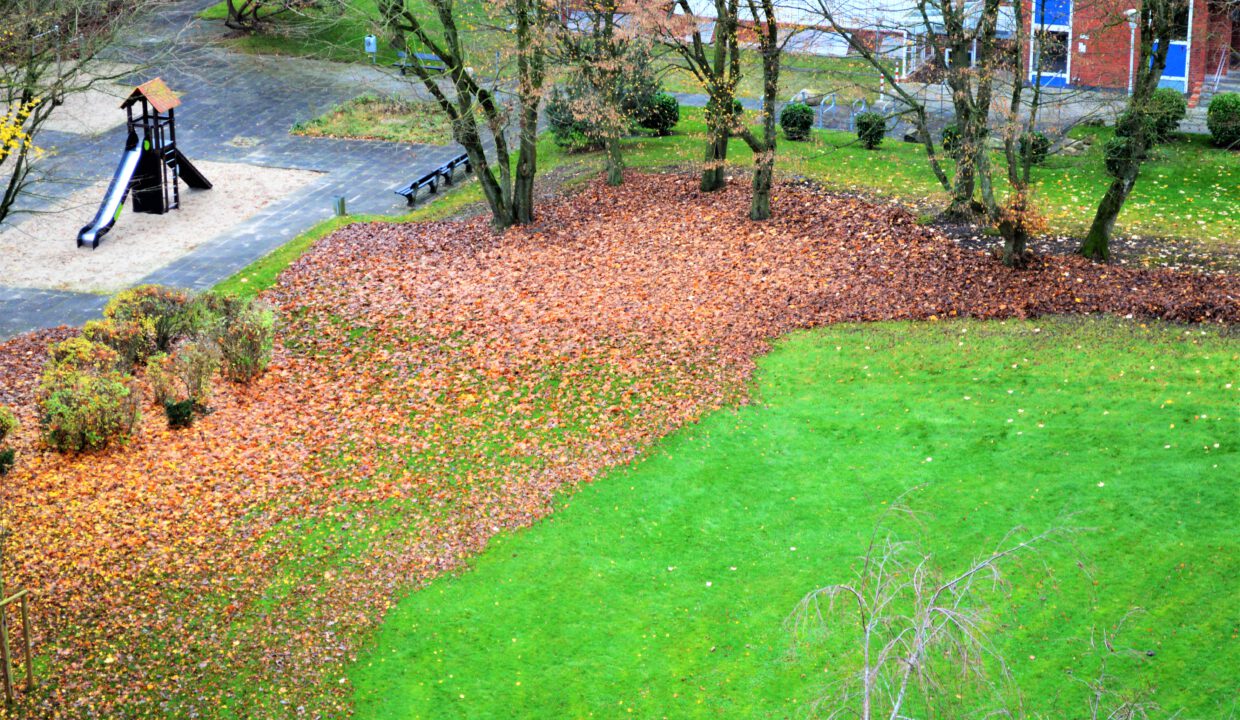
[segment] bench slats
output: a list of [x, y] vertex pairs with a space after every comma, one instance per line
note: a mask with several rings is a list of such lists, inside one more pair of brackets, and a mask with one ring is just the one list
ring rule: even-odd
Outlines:
[[431, 194], [436, 194], [441, 180], [447, 185], [452, 185], [456, 168], [463, 166], [467, 175], [472, 172], [472, 165], [467, 154], [462, 154], [410, 183], [394, 191], [398, 195], [405, 197], [409, 206], [413, 206], [418, 192], [423, 187], [428, 188]]

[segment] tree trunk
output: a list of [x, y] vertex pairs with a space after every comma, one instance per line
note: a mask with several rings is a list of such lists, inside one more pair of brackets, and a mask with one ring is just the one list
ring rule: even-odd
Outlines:
[[755, 0], [749, 0], [749, 7], [759, 34], [759, 41], [763, 62], [763, 137], [760, 143], [745, 129], [745, 137], [755, 154], [755, 168], [750, 213], [750, 219], [756, 221], [768, 220], [772, 215], [771, 196], [777, 145], [776, 112], [781, 49], [774, 0], [763, 0], [761, 14]]
[[952, 187], [952, 198], [945, 214], [949, 218], [969, 219], [974, 216], [974, 200], [977, 178], [977, 160], [979, 149], [978, 134], [973, 126], [972, 114], [957, 102], [957, 146], [954, 152], [956, 163]]
[[701, 192], [712, 192], [720, 190], [726, 185], [726, 161], [728, 146], [728, 133], [726, 129], [715, 128], [712, 132], [712, 140], [707, 147], [700, 186]]
[[1089, 231], [1079, 251], [1082, 255], [1095, 261], [1106, 262], [1110, 260], [1109, 240], [1112, 234], [1116, 220], [1135, 182], [1139, 166], [1137, 161], [1131, 161], [1134, 167], [1125, 172], [1125, 177], [1113, 180], [1099, 205]]
[[610, 186], [618, 186], [622, 184], [623, 180], [623, 159], [621, 151], [621, 147], [620, 138], [613, 136], [606, 139], [607, 183]]
[[973, 197], [975, 188], [975, 176], [970, 162], [958, 161], [953, 184], [952, 199], [945, 213], [946, 217], [964, 219], [974, 217]]
[[523, 106], [522, 116], [520, 146], [512, 203], [515, 224], [528, 224], [534, 221], [534, 195], [537, 164], [537, 147], [536, 128], [538, 108], [536, 99], [531, 104]]
[[755, 171], [753, 181], [753, 190], [750, 213], [750, 219], [757, 221], [766, 220], [771, 217], [771, 192], [773, 177], [773, 163], [766, 161], [761, 161]]
[[1128, 130], [1129, 136], [1121, 166], [1100, 202], [1088, 233], [1079, 250], [1080, 254], [1093, 260], [1105, 262], [1110, 259], [1109, 241], [1116, 221], [1139, 176], [1141, 166], [1156, 138], [1151, 135], [1151, 129], [1146, 121], [1151, 110], [1149, 104], [1166, 66], [1166, 59], [1178, 9], [1173, 0], [1148, 0], [1141, 5], [1137, 31], [1141, 40], [1136, 62], [1137, 71], [1125, 113], [1129, 116]]
[[1016, 230], [1009, 237], [1005, 239], [1002, 261], [1007, 267], [1022, 267], [1025, 262], [1025, 255], [1027, 247], [1027, 239], [1022, 231]]
[[534, 221], [534, 195], [537, 164], [537, 125], [544, 75], [544, 58], [540, 40], [535, 37], [536, 25], [541, 25], [541, 9], [531, 0], [516, 5], [516, 37], [521, 51], [518, 57], [518, 74], [520, 111], [518, 160], [512, 200], [514, 222], [523, 226]]
[[1013, 222], [999, 222], [999, 229], [1004, 240], [1002, 255], [1002, 261], [1005, 266], [1013, 268], [1024, 267], [1026, 260], [1028, 234], [1024, 228]]

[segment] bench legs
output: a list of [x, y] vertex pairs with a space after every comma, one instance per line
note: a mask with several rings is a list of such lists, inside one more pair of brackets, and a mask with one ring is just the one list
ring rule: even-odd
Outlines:
[[453, 160], [429, 174], [415, 184], [409, 186], [410, 193], [406, 194], [403, 190], [397, 192], [406, 197], [408, 206], [414, 206], [419, 188], [426, 186], [431, 194], [437, 194], [441, 180], [446, 186], [453, 186], [455, 170], [458, 166], [463, 165], [467, 175], [473, 172], [472, 164], [466, 155]]

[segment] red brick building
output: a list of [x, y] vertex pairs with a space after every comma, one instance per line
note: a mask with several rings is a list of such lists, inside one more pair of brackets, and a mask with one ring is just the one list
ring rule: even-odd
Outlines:
[[[1128, 23], [1128, 13], [1135, 13], [1140, 5], [1134, 0], [1024, 0], [1030, 17], [1032, 42], [1027, 58], [1028, 78], [1033, 82], [1040, 74], [1042, 84], [1049, 86], [1129, 90], [1140, 41], [1139, 33]], [[1176, 37], [1168, 51], [1167, 66], [1160, 85], [1180, 90], [1189, 96], [1190, 104], [1195, 104], [1205, 84], [1228, 74], [1235, 49], [1240, 51], [1240, 20], [1235, 9], [1215, 0], [1189, 0], [1183, 11]]]

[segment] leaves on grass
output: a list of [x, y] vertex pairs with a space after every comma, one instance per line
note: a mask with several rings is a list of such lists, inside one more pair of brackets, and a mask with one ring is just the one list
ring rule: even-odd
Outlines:
[[484, 222], [353, 225], [325, 239], [287, 271], [271, 294], [285, 318], [272, 370], [250, 387], [219, 383], [211, 412], [188, 430], [172, 431], [151, 407], [131, 444], [94, 455], [61, 455], [39, 448], [31, 392], [45, 336], [26, 336], [0, 345], [0, 401], [15, 403], [24, 417], [18, 466], [0, 487], [3, 520], [16, 531], [3, 567], [10, 586], [34, 589], [36, 644], [46, 661], [44, 688], [26, 699], [23, 712], [42, 718], [220, 716], [226, 706], [247, 717], [337, 717], [347, 713], [349, 691], [342, 668], [397, 595], [461, 564], [497, 532], [526, 525], [550, 512], [556, 494], [636, 456], [667, 432], [717, 407], [742, 400], [754, 354], [786, 330], [829, 322], [905, 318], [1016, 317], [1065, 312], [1112, 312], [1182, 321], [1237, 322], [1238, 279], [1099, 266], [1070, 257], [1041, 258], [1027, 271], [1011, 272], [982, 253], [962, 249], [897, 209], [783, 186], [771, 222], [747, 221], [748, 188], [736, 186], [705, 196], [684, 176], [632, 175], [619, 190], [594, 183], [574, 198], [545, 209], [538, 225], [494, 236]]

